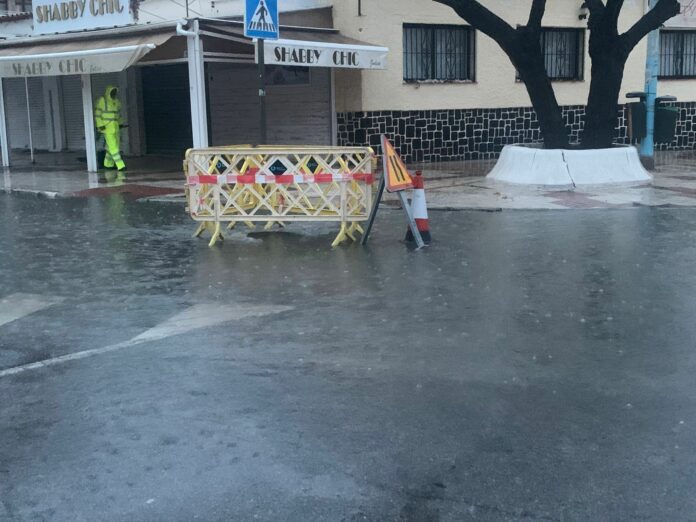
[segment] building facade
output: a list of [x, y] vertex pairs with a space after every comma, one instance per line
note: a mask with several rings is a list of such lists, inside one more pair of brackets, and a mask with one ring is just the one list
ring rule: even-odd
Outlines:
[[[472, 29], [449, 8], [428, 0], [377, 0], [360, 2], [356, 0], [334, 3], [334, 21], [343, 32], [382, 44], [390, 49], [389, 68], [385, 71], [364, 73], [338, 85], [350, 86], [337, 92], [339, 142], [347, 145], [367, 143], [377, 147], [381, 132], [392, 136], [397, 146], [410, 161], [426, 161], [492, 158], [507, 144], [540, 142], [539, 127], [527, 93], [508, 58], [492, 39]], [[548, 5], [543, 24], [542, 46], [547, 54], [547, 68], [573, 141], [577, 140], [582, 130], [590, 77], [587, 20], [581, 1], [552, 1]], [[692, 149], [696, 147], [696, 0], [681, 0], [683, 15], [670, 21], [661, 33], [662, 54], [659, 95], [671, 94], [678, 98], [679, 116], [675, 141], [659, 147], [673, 149]], [[616, 139], [618, 143], [629, 143], [625, 93], [644, 90], [647, 43], [644, 39], [629, 57], [622, 86]], [[526, 24], [532, 0], [485, 0], [485, 5], [512, 25]], [[625, 31], [647, 11], [647, 0], [625, 1], [620, 21], [620, 30]], [[351, 71], [338, 73], [352, 77]]]
[[[428, 0], [281, 0], [281, 43], [277, 63], [267, 69], [268, 142], [379, 146], [379, 135], [388, 134], [409, 162], [494, 158], [506, 144], [540, 142], [539, 127], [527, 93], [506, 56], [491, 39], [470, 27], [449, 8]], [[7, 0], [4, 15], [0, 17], [0, 62], [2, 73], [4, 157], [31, 149], [56, 152], [85, 150], [89, 160], [97, 140], [93, 133], [90, 102], [110, 84], [119, 85], [127, 127], [121, 138], [126, 155], [181, 154], [191, 146], [257, 142], [260, 134], [258, 84], [254, 45], [242, 32], [243, 0], [143, 0], [129, 3], [131, 11], [125, 27], [105, 28], [98, 23], [79, 29], [59, 29], [59, 34], [37, 29], [54, 6], [66, 5], [69, 19], [70, 2], [36, 3]], [[587, 23], [580, 1], [550, 1], [543, 22], [542, 46], [547, 56], [546, 64], [572, 137], [576, 140], [582, 131], [590, 68]], [[676, 138], [662, 148], [689, 149], [696, 147], [696, 0], [682, 0], [684, 13], [662, 30], [661, 94], [677, 95], [679, 114]], [[641, 42], [628, 60], [621, 93], [643, 90], [647, 42]], [[532, 0], [484, 0], [485, 5], [512, 25], [526, 23]], [[362, 53], [363, 63], [303, 63], [303, 51]], [[66, 54], [89, 57], [90, 70], [41, 70], [41, 62], [53, 62]], [[630, 27], [647, 10], [647, 0], [626, 0], [620, 21], [622, 31]], [[616, 142], [630, 142], [624, 105], [620, 106]], [[136, 49], [118, 65], [105, 49]], [[118, 4], [118, 0], [93, 0], [95, 9]], [[275, 48], [271, 44], [266, 51], [273, 61]]]

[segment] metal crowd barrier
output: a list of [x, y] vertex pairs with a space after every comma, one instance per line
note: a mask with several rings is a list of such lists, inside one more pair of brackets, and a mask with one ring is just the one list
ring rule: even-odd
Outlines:
[[349, 239], [355, 241], [355, 232], [364, 233], [360, 223], [367, 220], [372, 204], [374, 178], [373, 173], [376, 163], [373, 149], [364, 147], [314, 147], [272, 146], [253, 147], [246, 145], [187, 150], [184, 164], [188, 210], [192, 218], [200, 224], [195, 234], [196, 238], [208, 230], [211, 234], [210, 247], [222, 238], [222, 223], [228, 223], [229, 230], [241, 221], [251, 228], [255, 227], [254, 222], [266, 222], [268, 230], [275, 224], [282, 226], [287, 222], [303, 221], [340, 222], [340, 231], [331, 246], [336, 246]]

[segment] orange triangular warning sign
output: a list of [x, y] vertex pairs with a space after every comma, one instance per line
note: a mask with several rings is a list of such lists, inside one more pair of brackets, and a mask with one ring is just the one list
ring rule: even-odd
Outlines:
[[387, 191], [391, 193], [413, 188], [413, 183], [405, 164], [396, 151], [394, 147], [384, 134], [382, 136], [383, 167]]

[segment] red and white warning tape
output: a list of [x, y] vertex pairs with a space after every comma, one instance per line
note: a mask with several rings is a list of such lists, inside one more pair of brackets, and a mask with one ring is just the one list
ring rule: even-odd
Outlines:
[[188, 176], [186, 184], [189, 186], [208, 185], [255, 184], [285, 184], [308, 183], [325, 183], [355, 181], [365, 182], [367, 184], [372, 184], [374, 180], [373, 174], [365, 173], [343, 174], [328, 174], [321, 173], [310, 175], [269, 175], [259, 174], [237, 175], [210, 175], [206, 174], [192, 175]]

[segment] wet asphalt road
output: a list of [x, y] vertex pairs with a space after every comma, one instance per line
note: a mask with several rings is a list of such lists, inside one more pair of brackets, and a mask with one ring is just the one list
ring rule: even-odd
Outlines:
[[[329, 249], [332, 228], [290, 227], [295, 232], [247, 238], [239, 232], [220, 249], [190, 238], [193, 226], [177, 206], [108, 199], [56, 200], [0, 195], [0, 298], [20, 294], [44, 296], [54, 304], [0, 326], [0, 370], [125, 342], [156, 328], [165, 335], [94, 356], [0, 377], [0, 521], [287, 521], [440, 521], [479, 520], [696, 521], [696, 210], [644, 209], [610, 211], [434, 212], [430, 221], [437, 242], [427, 251], [411, 254], [398, 240], [403, 234], [402, 216], [394, 212], [381, 213], [371, 246]], [[172, 335], [167, 320], [197, 305], [212, 305], [224, 310], [265, 307], [265, 315], [241, 317]]]

